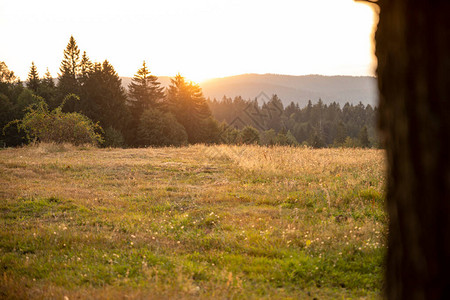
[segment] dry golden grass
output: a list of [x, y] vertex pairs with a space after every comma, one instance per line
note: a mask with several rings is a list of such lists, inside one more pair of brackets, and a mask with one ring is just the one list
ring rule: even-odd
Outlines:
[[102, 149], [64, 145], [41, 144], [28, 147], [0, 151], [0, 273], [0, 298], [124, 298], [297, 298], [376, 297], [380, 292], [386, 218], [383, 210], [384, 162], [382, 150], [328, 149], [315, 150], [304, 148], [245, 146], [211, 146], [199, 145], [180, 148], [134, 149]]

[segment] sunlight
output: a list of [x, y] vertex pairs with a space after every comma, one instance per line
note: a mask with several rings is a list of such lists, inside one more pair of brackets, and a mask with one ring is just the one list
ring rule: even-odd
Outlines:
[[[188, 2], [177, 0], [155, 2], [138, 0], [125, 4], [118, 1], [81, 1], [70, 11], [57, 0], [32, 1], [21, 0], [1, 3], [0, 18], [2, 23], [0, 33], [4, 42], [0, 52], [0, 56], [22, 79], [26, 78], [32, 60], [42, 75], [48, 67], [53, 76], [57, 75], [63, 49], [72, 33], [76, 39], [81, 49], [86, 51], [90, 58], [95, 61], [109, 60], [121, 76], [132, 76], [142, 60], [148, 61], [152, 74], [172, 76], [178, 72], [197, 82], [210, 78], [249, 73], [272, 73], [294, 75], [313, 74], [336, 75], [374, 75], [374, 62], [372, 44], [372, 29], [375, 14], [369, 6], [349, 0], [281, 1], [216, 1], [196, 0]], [[16, 39], [18, 35], [28, 37], [25, 39]], [[34, 44], [43, 46], [30, 48]]]

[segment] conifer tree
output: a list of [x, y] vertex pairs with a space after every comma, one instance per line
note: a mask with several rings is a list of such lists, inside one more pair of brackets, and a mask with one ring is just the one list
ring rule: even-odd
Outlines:
[[80, 62], [80, 73], [81, 85], [84, 85], [86, 82], [88, 78], [90, 73], [93, 71], [94, 67], [94, 65], [89, 58], [86, 53], [86, 51], [84, 51]]
[[60, 72], [61, 72], [60, 76], [66, 76], [76, 80], [80, 72], [80, 51], [73, 36], [71, 36], [69, 42], [64, 51], [64, 58], [61, 63]]
[[43, 79], [41, 81], [38, 92], [38, 95], [44, 99], [51, 109], [58, 107], [60, 103], [57, 102], [56, 93], [56, 87], [53, 78], [47, 67], [47, 70], [45, 74]]
[[160, 85], [156, 76], [149, 74], [151, 73], [148, 69], [145, 60], [142, 66], [133, 77], [131, 82], [128, 87], [129, 91], [129, 98], [134, 118], [139, 119], [143, 111], [150, 108], [156, 108], [160, 106], [161, 100], [164, 96], [163, 89]]
[[37, 68], [34, 63], [35, 62], [32, 62], [29, 73], [28, 74], [28, 78], [26, 83], [28, 88], [32, 90], [32, 91], [36, 93], [38, 90], [40, 83], [39, 75], [37, 69]]
[[[64, 51], [64, 57], [61, 63], [60, 69], [60, 73], [58, 77], [58, 97], [60, 101], [68, 94], [72, 93], [79, 95], [80, 93], [80, 87], [78, 79], [79, 79], [81, 72], [80, 63], [81, 65], [80, 56], [80, 51], [73, 36], [71, 36], [69, 42]], [[70, 102], [65, 105], [65, 109], [71, 111], [75, 111], [75, 102]]]
[[42, 83], [47, 86], [53, 88], [55, 87], [55, 84], [53, 80], [52, 76], [50, 72], [47, 67], [47, 69], [46, 72], [43, 79], [42, 78]]
[[189, 143], [205, 142], [206, 137], [208, 134], [205, 130], [205, 121], [211, 116], [211, 112], [208, 106], [205, 98], [199, 85], [190, 82], [186, 82], [184, 78], [178, 73], [175, 78], [171, 79], [171, 84], [168, 89], [165, 101], [166, 108], [175, 115], [177, 121], [185, 127], [188, 137]]
[[370, 146], [370, 142], [368, 136], [368, 131], [366, 126], [362, 126], [364, 127], [360, 130], [358, 137], [359, 141], [361, 147], [366, 148]]
[[266, 120], [264, 120], [265, 129], [268, 129], [273, 128], [276, 132], [280, 131], [283, 127], [282, 120], [282, 116], [284, 109], [283, 105], [280, 98], [275, 94], [274, 94], [268, 102], [268, 103], [263, 104], [262, 109], [264, 115]]
[[111, 127], [120, 130], [124, 129], [127, 125], [128, 111], [126, 104], [126, 97], [124, 88], [122, 86], [122, 82], [114, 68], [106, 59], [102, 64], [96, 63], [85, 84], [83, 87], [83, 98], [81, 101], [81, 111], [90, 118], [95, 121], [99, 121], [102, 128], [106, 128]]

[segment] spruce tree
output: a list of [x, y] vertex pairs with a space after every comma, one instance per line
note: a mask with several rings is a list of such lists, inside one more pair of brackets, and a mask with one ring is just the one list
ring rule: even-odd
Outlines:
[[[60, 69], [60, 73], [58, 77], [58, 97], [60, 101], [68, 94], [72, 93], [79, 95], [80, 93], [80, 87], [78, 79], [79, 79], [81, 72], [80, 63], [81, 65], [80, 56], [80, 51], [73, 36], [71, 36], [69, 42], [64, 51], [64, 58], [61, 63]], [[65, 109], [71, 111], [75, 111], [75, 102], [70, 102], [65, 104]]]
[[211, 115], [211, 113], [201, 89], [198, 85], [191, 82], [186, 82], [184, 78], [178, 73], [171, 81], [171, 85], [169, 86], [165, 100], [165, 108], [174, 114], [178, 122], [185, 127], [188, 137], [189, 143], [205, 142], [207, 138], [208, 134], [205, 129], [204, 124]]
[[358, 137], [359, 142], [361, 147], [366, 148], [370, 146], [370, 142], [368, 136], [368, 131], [366, 126], [362, 126], [364, 127], [360, 130]]
[[49, 71], [47, 67], [47, 71], [44, 76], [44, 77], [41, 81], [37, 94], [44, 99], [50, 108], [51, 109], [58, 107], [60, 103], [58, 103], [56, 95], [56, 87], [50, 72]]
[[84, 85], [86, 82], [88, 78], [90, 73], [93, 71], [94, 67], [94, 65], [89, 58], [86, 53], [86, 51], [84, 51], [80, 62], [80, 77], [81, 85]]
[[81, 111], [90, 118], [95, 121], [99, 121], [102, 128], [106, 128], [110, 127], [123, 131], [127, 125], [128, 119], [128, 109], [126, 103], [126, 95], [120, 78], [112, 65], [106, 60], [102, 64], [96, 63], [85, 84], [83, 87], [83, 98], [81, 102]]
[[42, 78], [42, 83], [47, 86], [53, 88], [55, 87], [55, 84], [53, 80], [52, 76], [50, 72], [47, 67], [47, 69], [46, 72], [43, 79]]
[[164, 97], [163, 89], [160, 85], [156, 76], [149, 74], [151, 73], [148, 69], [145, 60], [142, 66], [133, 77], [131, 82], [128, 87], [129, 93], [129, 99], [133, 115], [134, 118], [139, 119], [143, 111], [150, 108], [156, 108], [160, 106], [161, 99]]
[[29, 73], [28, 74], [27, 82], [26, 83], [28, 88], [32, 90], [32, 91], [36, 93], [38, 90], [40, 83], [39, 75], [37, 69], [37, 68], [34, 63], [35, 62], [32, 62]]
[[73, 36], [71, 36], [69, 42], [64, 51], [64, 58], [61, 63], [60, 72], [61, 72], [60, 76], [66, 76], [76, 80], [80, 73], [80, 51]]

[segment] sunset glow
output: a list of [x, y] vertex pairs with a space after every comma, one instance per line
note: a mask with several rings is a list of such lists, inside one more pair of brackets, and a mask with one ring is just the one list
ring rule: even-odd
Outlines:
[[71, 34], [75, 37], [81, 50], [86, 52], [93, 61], [108, 59], [121, 76], [132, 76], [145, 59], [152, 74], [173, 76], [178, 72], [190, 79], [198, 82], [208, 78], [248, 73], [272, 73], [296, 75], [311, 74], [338, 75], [374, 75], [374, 60], [371, 40], [375, 14], [369, 6], [349, 0], [290, 0], [272, 1], [250, 0], [246, 1], [226, 0], [215, 1], [207, 0], [184, 1], [180, 0], [158, 1], [78, 1], [71, 4], [56, 0], [28, 1], [18, 0], [12, 1], [0, 0], [0, 35], [3, 41], [0, 50], [0, 61], [4, 61], [24, 81], [33, 60], [42, 76], [48, 67], [53, 76], [57, 76], [64, 49]]

